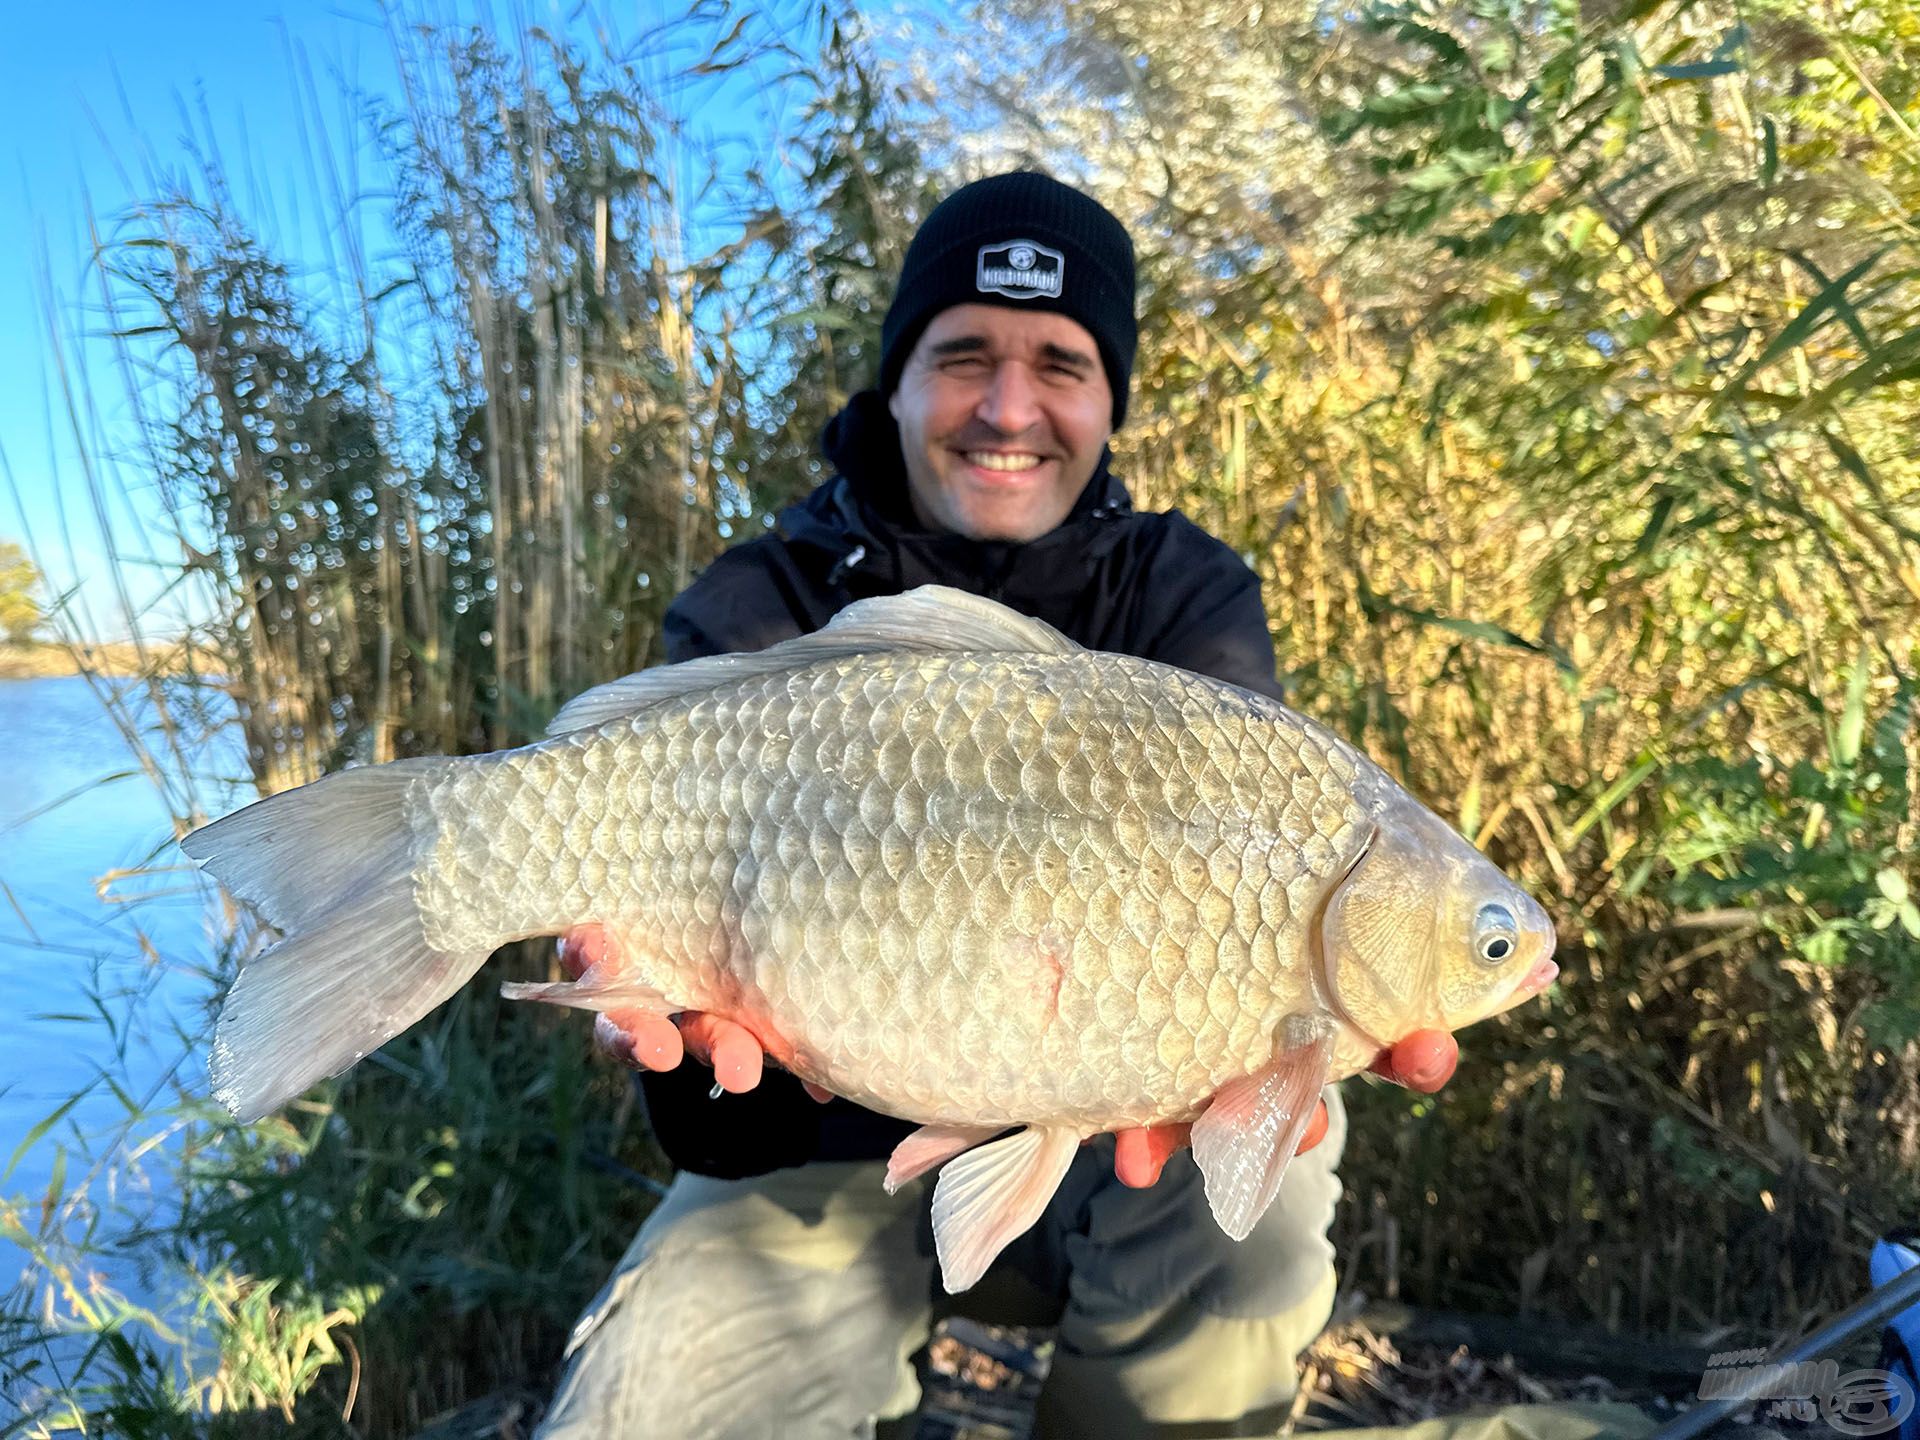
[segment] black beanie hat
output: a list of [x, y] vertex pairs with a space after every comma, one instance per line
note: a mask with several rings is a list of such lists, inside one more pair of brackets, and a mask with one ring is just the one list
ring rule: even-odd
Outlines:
[[918, 338], [935, 315], [957, 304], [976, 303], [1059, 313], [1081, 324], [1094, 337], [1112, 394], [1112, 425], [1117, 429], [1124, 419], [1136, 342], [1134, 245], [1121, 222], [1096, 200], [1042, 173], [1016, 172], [978, 180], [959, 189], [934, 208], [909, 244], [894, 298], [883, 323], [879, 391], [890, 397]]

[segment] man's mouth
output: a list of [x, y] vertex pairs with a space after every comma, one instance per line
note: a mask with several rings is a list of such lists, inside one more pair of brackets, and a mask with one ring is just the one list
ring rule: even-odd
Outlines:
[[969, 450], [960, 452], [962, 458], [969, 464], [979, 469], [1001, 474], [1019, 474], [1038, 468], [1045, 458], [1033, 452], [1000, 452], [980, 450]]

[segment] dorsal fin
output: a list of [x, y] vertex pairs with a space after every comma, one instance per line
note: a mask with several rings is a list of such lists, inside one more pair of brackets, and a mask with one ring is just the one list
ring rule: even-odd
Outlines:
[[757, 652], [706, 657], [639, 672], [586, 691], [563, 707], [548, 726], [549, 737], [594, 727], [668, 699], [751, 676], [799, 668], [831, 659], [887, 651], [973, 651], [1052, 654], [1073, 653], [1083, 648], [1051, 626], [994, 602], [950, 587], [926, 585], [901, 595], [869, 598], [846, 607], [818, 632], [784, 641]]

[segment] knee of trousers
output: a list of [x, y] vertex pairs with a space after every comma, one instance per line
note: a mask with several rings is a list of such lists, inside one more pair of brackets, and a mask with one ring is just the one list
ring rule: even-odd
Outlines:
[[1068, 1240], [1072, 1277], [1047, 1404], [1048, 1436], [1149, 1433], [1155, 1425], [1232, 1425], [1284, 1408], [1297, 1389], [1297, 1357], [1323, 1331], [1338, 1289], [1328, 1232], [1341, 1191], [1335, 1171], [1347, 1129], [1338, 1091], [1328, 1086], [1329, 1130], [1322, 1144], [1292, 1160], [1278, 1196], [1245, 1241], [1234, 1242], [1220, 1230], [1205, 1199], [1203, 1182], [1188, 1156], [1149, 1192], [1104, 1188], [1089, 1204], [1090, 1231]]
[[1119, 1436], [1271, 1434], [1283, 1423], [1299, 1386], [1299, 1356], [1323, 1330], [1335, 1301], [1337, 1281], [1329, 1266], [1311, 1290], [1277, 1313], [1259, 1316], [1222, 1316], [1192, 1307], [1176, 1307], [1129, 1330], [1106, 1329], [1095, 1339], [1081, 1330], [1071, 1345], [1064, 1332], [1043, 1395], [1036, 1436], [1051, 1440], [1111, 1440]]
[[1130, 1190], [1106, 1175], [1086, 1205], [1087, 1230], [1064, 1239], [1075, 1309], [1098, 1316], [1149, 1313], [1177, 1302], [1226, 1318], [1257, 1319], [1284, 1313], [1320, 1294], [1333, 1271], [1334, 1253], [1328, 1234], [1342, 1190], [1336, 1169], [1344, 1145], [1347, 1119], [1336, 1087], [1325, 1090], [1330, 1128], [1321, 1144], [1292, 1159], [1275, 1199], [1247, 1237], [1237, 1243], [1222, 1231], [1205, 1196], [1204, 1180], [1186, 1151], [1170, 1160], [1159, 1183], [1147, 1190]]
[[932, 1263], [915, 1245], [923, 1194], [916, 1185], [889, 1197], [881, 1184], [883, 1165], [812, 1165], [739, 1182], [683, 1174], [674, 1184], [577, 1326], [568, 1348], [570, 1362], [538, 1434], [545, 1440], [573, 1440], [610, 1435], [682, 1440], [757, 1440], [761, 1436], [834, 1437], [867, 1434], [874, 1420], [910, 1411], [918, 1394], [909, 1357], [926, 1336]]

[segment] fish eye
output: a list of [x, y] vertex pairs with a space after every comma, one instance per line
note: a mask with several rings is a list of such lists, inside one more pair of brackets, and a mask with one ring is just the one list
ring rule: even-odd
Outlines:
[[1516, 924], [1511, 911], [1505, 906], [1496, 903], [1483, 906], [1476, 916], [1475, 931], [1475, 951], [1482, 962], [1493, 966], [1502, 963], [1514, 954], [1517, 942]]

